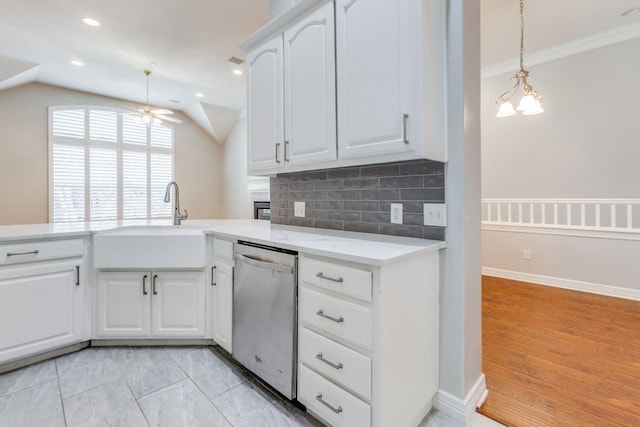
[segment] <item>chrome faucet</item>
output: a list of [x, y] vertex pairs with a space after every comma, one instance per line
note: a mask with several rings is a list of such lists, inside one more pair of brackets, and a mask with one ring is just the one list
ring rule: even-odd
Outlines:
[[184, 215], [180, 213], [179, 198], [179, 189], [178, 185], [175, 181], [171, 181], [166, 187], [166, 191], [164, 197], [164, 203], [170, 203], [171, 188], [172, 184], [175, 188], [174, 194], [173, 219], [173, 225], [180, 225], [182, 220], [188, 219], [188, 213], [186, 209]]

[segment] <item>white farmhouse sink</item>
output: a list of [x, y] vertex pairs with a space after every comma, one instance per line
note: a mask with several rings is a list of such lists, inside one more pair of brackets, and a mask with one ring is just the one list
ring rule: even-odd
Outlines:
[[202, 231], [198, 229], [169, 226], [153, 226], [149, 227], [132, 227], [111, 231], [100, 232], [94, 235], [93, 242], [94, 266], [100, 269], [127, 269], [131, 268], [142, 269], [165, 269], [204, 268], [206, 264], [206, 238]]

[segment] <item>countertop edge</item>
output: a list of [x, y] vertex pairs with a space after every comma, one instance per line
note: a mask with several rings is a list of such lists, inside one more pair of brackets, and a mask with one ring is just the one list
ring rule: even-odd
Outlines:
[[[234, 225], [243, 224], [243, 220], [214, 220], [192, 223], [188, 228], [197, 229], [206, 235], [212, 235], [237, 240], [244, 240], [295, 251], [311, 255], [332, 258], [338, 257], [342, 260], [350, 262], [375, 266], [385, 266], [423, 254], [435, 251], [439, 251], [446, 248], [446, 242], [440, 241], [406, 238], [396, 236], [374, 235], [363, 233], [341, 232], [330, 230], [274, 225], [263, 223], [252, 223], [246, 219], [244, 224], [251, 224], [256, 226], [256, 231], [266, 229], [278, 231], [302, 233], [317, 236], [317, 235], [361, 242], [374, 242], [381, 245], [388, 244], [406, 246], [407, 250], [401, 253], [386, 257], [360, 255], [346, 251], [309, 247], [302, 244], [264, 238], [260, 236], [253, 236], [248, 233], [239, 233], [235, 230], [224, 230]], [[124, 223], [102, 224], [78, 223], [85, 229], [71, 230], [42, 230], [46, 227], [54, 227], [50, 224], [15, 225], [26, 230], [14, 234], [0, 235], [0, 244], [17, 243], [36, 240], [44, 240], [65, 239], [91, 236], [103, 232], [110, 232], [133, 227], [167, 226], [167, 224], [149, 223]], [[38, 229], [32, 232], [27, 231], [30, 226]], [[223, 221], [230, 221], [226, 225]]]

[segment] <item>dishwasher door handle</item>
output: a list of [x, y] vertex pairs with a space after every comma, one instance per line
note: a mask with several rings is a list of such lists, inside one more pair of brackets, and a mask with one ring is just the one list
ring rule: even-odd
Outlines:
[[289, 273], [293, 273], [293, 267], [287, 265], [265, 261], [241, 254], [236, 254], [235, 256], [237, 261], [244, 263], [260, 268], [279, 271], [280, 272]]

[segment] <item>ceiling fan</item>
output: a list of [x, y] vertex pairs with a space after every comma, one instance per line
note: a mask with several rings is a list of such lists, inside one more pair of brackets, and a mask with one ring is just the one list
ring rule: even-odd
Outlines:
[[152, 124], [161, 124], [163, 120], [176, 123], [182, 123], [182, 120], [172, 117], [168, 117], [174, 112], [168, 109], [158, 109], [152, 108], [149, 104], [149, 77], [152, 73], [150, 69], [145, 69], [144, 73], [146, 77], [146, 104], [135, 110], [138, 114], [133, 116], [137, 122], [146, 124], [148, 127]]

